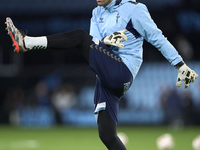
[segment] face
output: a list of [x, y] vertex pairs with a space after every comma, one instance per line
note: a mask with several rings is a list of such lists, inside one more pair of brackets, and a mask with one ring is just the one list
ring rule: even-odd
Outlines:
[[98, 7], [99, 6], [104, 6], [104, 7], [108, 5], [113, 1], [111, 0], [97, 0]]

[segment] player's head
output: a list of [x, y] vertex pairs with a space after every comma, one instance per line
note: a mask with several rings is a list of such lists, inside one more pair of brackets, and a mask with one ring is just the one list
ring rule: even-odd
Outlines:
[[108, 5], [113, 1], [111, 0], [96, 0], [98, 5], [100, 6], [104, 6], [104, 7]]

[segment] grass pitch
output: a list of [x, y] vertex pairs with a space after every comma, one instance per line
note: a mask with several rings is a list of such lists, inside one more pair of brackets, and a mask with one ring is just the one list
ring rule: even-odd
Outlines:
[[[0, 150], [106, 150], [106, 148], [101, 142], [98, 136], [97, 128], [90, 128], [86, 127], [82, 128], [78, 127], [70, 127], [66, 126], [62, 127], [57, 127], [42, 129], [38, 129], [22, 128], [6, 126], [0, 126]], [[174, 130], [167, 127], [151, 127], [145, 126], [147, 127], [131, 126], [126, 127], [124, 126], [118, 126], [118, 132], [124, 132], [128, 136], [129, 140], [127, 147], [128, 150], [157, 150], [156, 144], [156, 140], [161, 134], [168, 133], [172, 134], [175, 140], [175, 146], [172, 150], [192, 150], [192, 141], [196, 136], [200, 134], [200, 127], [186, 127], [178, 130]]]

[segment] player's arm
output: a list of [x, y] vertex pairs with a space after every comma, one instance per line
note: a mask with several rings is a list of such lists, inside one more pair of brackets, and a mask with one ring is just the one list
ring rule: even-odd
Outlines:
[[145, 5], [141, 4], [137, 4], [137, 5], [134, 12], [136, 17], [133, 21], [134, 28], [144, 37], [144, 39], [150, 43], [158, 49], [162, 54], [171, 64], [172, 65], [176, 67], [178, 71], [178, 74], [176, 86], [179, 87], [181, 86], [182, 81], [184, 81], [185, 87], [186, 88], [188, 87], [190, 83], [195, 81], [195, 80], [198, 76], [198, 74], [192, 70], [184, 63], [182, 58], [174, 47], [163, 35], [161, 30], [157, 28], [157, 26], [152, 19]]
[[94, 39], [92, 40], [96, 39], [101, 40], [103, 38], [100, 32], [97, 21], [96, 16], [95, 8], [92, 13], [92, 17], [90, 21], [90, 34]]
[[150, 43], [159, 50], [162, 54], [172, 65], [176, 65], [177, 64], [181, 61], [183, 60], [174, 47], [167, 39], [162, 33], [162, 32], [157, 26], [154, 22], [150, 15], [146, 6], [140, 3], [135, 5], [134, 13], [135, 13], [134, 18], [132, 18], [133, 26], [134, 30], [135, 28], [139, 34], [144, 37], [145, 40]]

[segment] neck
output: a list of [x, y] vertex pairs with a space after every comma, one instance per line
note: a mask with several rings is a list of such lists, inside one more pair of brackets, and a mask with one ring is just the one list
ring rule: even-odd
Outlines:
[[113, 0], [110, 0], [104, 7], [108, 6]]

